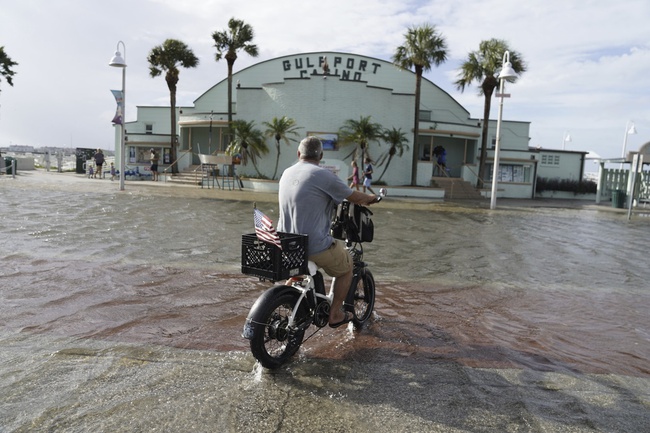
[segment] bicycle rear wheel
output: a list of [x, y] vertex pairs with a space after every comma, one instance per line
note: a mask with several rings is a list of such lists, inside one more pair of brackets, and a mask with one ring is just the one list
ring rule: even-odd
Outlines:
[[[262, 315], [263, 319], [253, 325], [253, 336], [250, 341], [251, 353], [265, 368], [274, 369], [279, 367], [298, 351], [303, 340], [304, 330], [293, 330], [288, 327], [289, 317], [298, 299], [298, 295], [286, 293], [266, 304]], [[305, 308], [299, 308], [299, 316], [306, 316]]]
[[353, 304], [354, 306], [354, 314], [353, 323], [356, 328], [359, 328], [370, 319], [374, 307], [375, 299], [375, 283], [373, 275], [369, 270], [365, 270], [354, 277], [352, 284], [354, 288]]

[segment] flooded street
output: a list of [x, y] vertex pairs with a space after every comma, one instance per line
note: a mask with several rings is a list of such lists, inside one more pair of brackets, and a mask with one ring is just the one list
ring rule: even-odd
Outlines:
[[0, 432], [565, 432], [641, 432], [650, 427], [650, 266], [650, 209], [631, 218], [606, 206], [560, 208], [529, 201], [499, 201], [496, 212], [472, 203], [428, 202], [390, 198], [374, 207], [375, 241], [365, 247], [365, 257], [377, 283], [376, 315], [362, 332], [325, 328], [306, 342], [294, 360], [273, 374], [258, 367], [240, 333], [250, 306], [269, 285], [240, 273], [241, 234], [253, 232], [253, 202], [275, 221], [277, 217], [276, 195], [175, 186], [159, 182], [127, 182], [125, 191], [118, 191], [118, 182], [86, 179], [73, 174], [23, 172], [14, 179], [0, 179]]

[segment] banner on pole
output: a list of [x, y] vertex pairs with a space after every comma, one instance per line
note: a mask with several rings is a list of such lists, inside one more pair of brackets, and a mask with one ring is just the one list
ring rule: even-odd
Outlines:
[[123, 123], [123, 92], [120, 90], [110, 90], [115, 98], [117, 104], [116, 111], [115, 115], [112, 121], [113, 124], [117, 124], [122, 125]]

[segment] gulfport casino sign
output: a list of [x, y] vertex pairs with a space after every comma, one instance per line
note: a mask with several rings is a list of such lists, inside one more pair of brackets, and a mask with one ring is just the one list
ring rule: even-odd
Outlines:
[[282, 60], [282, 62], [285, 78], [306, 78], [313, 75], [328, 76], [328, 75], [337, 76], [342, 80], [351, 81], [368, 81], [369, 75], [376, 75], [382, 65], [376, 61], [351, 55], [336, 55], [328, 57], [321, 55], [300, 55]]

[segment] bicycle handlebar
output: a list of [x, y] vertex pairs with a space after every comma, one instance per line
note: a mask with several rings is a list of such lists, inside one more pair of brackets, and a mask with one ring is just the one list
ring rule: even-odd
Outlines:
[[377, 203], [381, 201], [387, 194], [387, 189], [385, 188], [380, 188], [379, 193], [377, 196], [375, 203]]

